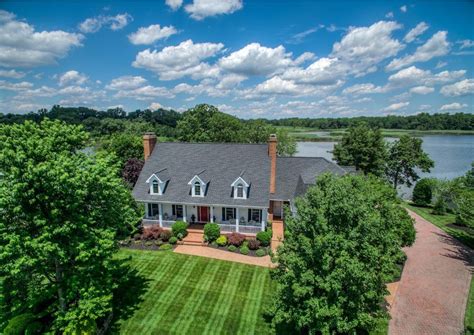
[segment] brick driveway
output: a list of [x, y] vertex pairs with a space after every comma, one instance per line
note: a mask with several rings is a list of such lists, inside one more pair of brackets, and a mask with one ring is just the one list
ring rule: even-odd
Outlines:
[[474, 253], [468, 248], [413, 212], [409, 211], [411, 216], [416, 220], [417, 237], [413, 246], [405, 250], [408, 257], [395, 300], [390, 312], [392, 317], [389, 326], [389, 334], [397, 335], [420, 334], [462, 334], [465, 308], [467, 300], [473, 266]]

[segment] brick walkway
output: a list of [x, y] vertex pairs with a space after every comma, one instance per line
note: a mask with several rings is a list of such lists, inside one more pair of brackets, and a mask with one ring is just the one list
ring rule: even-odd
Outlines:
[[187, 245], [178, 245], [174, 250], [174, 252], [191, 255], [211, 258], [242, 263], [247, 264], [265, 267], [272, 267], [276, 266], [271, 262], [270, 256], [256, 257], [247, 256], [240, 254], [212, 248], [203, 246]]
[[395, 335], [424, 334], [462, 334], [465, 308], [468, 295], [473, 264], [474, 252], [457, 241], [435, 226], [409, 210], [411, 216], [416, 220], [417, 238], [413, 246], [405, 250], [408, 257], [391, 311], [392, 318], [389, 325], [389, 334]]

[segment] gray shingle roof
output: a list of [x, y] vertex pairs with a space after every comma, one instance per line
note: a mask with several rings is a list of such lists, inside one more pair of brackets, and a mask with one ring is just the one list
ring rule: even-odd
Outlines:
[[346, 173], [346, 171], [333, 162], [321, 157], [277, 157], [277, 170], [276, 193], [270, 195], [270, 199], [277, 200], [291, 200], [300, 195], [304, 194], [309, 186], [314, 185], [317, 177], [322, 174], [328, 172], [338, 175], [342, 175]]
[[[133, 191], [134, 198], [139, 201], [159, 201], [177, 203], [254, 206], [259, 207], [268, 207], [269, 201], [269, 181], [270, 165], [266, 144], [199, 143], [157, 143], [151, 155], [146, 162]], [[149, 195], [149, 185], [145, 182], [152, 174], [157, 172], [169, 180], [164, 195]], [[246, 182], [250, 185], [247, 199], [233, 199], [232, 194], [232, 189], [230, 185], [241, 175]], [[187, 184], [197, 174], [207, 185], [206, 197], [191, 197], [191, 186]]]
[[[314, 185], [317, 177], [323, 173], [330, 172], [339, 175], [349, 172], [336, 164], [321, 157], [277, 157], [276, 193], [270, 195], [269, 190], [270, 162], [266, 144], [203, 143], [188, 143], [166, 142], [157, 143], [151, 155], [146, 162], [133, 191], [134, 198], [139, 201], [158, 201], [172, 203], [205, 204], [240, 206], [268, 207], [270, 199], [287, 201], [304, 194], [309, 186]], [[149, 195], [149, 185], [145, 182], [153, 173], [168, 184], [163, 195]], [[234, 199], [231, 184], [240, 176], [250, 185], [247, 199]], [[196, 174], [207, 186], [205, 197], [192, 197], [191, 192], [191, 186], [187, 184]]]

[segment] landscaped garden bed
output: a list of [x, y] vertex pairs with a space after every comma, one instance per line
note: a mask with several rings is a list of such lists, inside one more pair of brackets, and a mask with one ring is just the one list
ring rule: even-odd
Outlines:
[[133, 236], [120, 242], [120, 246], [132, 249], [145, 250], [156, 250], [165, 251], [174, 249], [174, 248], [179, 241], [187, 235], [187, 229], [188, 225], [184, 222], [178, 221], [172, 226], [172, 230], [164, 229], [158, 226], [143, 227], [140, 232], [137, 233]]
[[258, 233], [254, 239], [248, 239], [245, 235], [235, 232], [230, 234], [224, 235], [221, 234], [219, 225], [212, 223], [207, 223], [204, 228], [204, 240], [208, 243], [208, 247], [235, 253], [239, 253], [247, 256], [258, 257], [268, 256], [271, 251], [270, 246], [272, 234], [271, 229]]

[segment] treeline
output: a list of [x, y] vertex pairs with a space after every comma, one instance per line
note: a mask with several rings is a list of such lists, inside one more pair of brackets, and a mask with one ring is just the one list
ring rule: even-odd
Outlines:
[[370, 117], [366, 116], [347, 118], [290, 118], [275, 120], [266, 120], [272, 124], [278, 126], [307, 127], [322, 129], [334, 129], [347, 128], [364, 122], [373, 128], [396, 129], [423, 130], [474, 130], [474, 114], [461, 113], [451, 114], [436, 114], [420, 113], [420, 114], [408, 116], [398, 116], [394, 115], [382, 116], [376, 116]]

